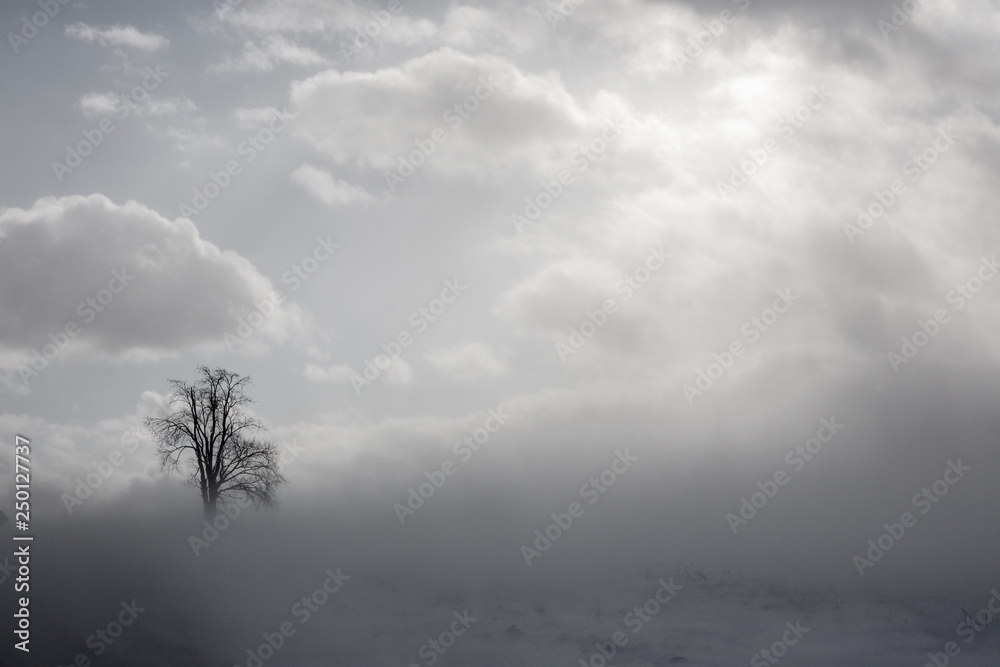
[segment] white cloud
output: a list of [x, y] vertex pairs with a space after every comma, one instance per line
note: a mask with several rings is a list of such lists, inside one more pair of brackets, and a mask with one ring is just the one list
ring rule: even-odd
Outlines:
[[[386, 9], [348, 0], [321, 3], [317, 0], [267, 0], [237, 8], [227, 7], [215, 12], [207, 25], [210, 29], [224, 26], [241, 35], [268, 36], [279, 34], [301, 39], [320, 34], [330, 41], [335, 40], [341, 54], [350, 53], [352, 61], [359, 54], [350, 50], [359, 45], [362, 53], [372, 57], [385, 51], [386, 46], [410, 47], [424, 45], [431, 49], [441, 46], [448, 46], [467, 51], [510, 53], [527, 51], [552, 35], [546, 23], [533, 6], [512, 3], [490, 8], [459, 5], [448, 8], [440, 24], [418, 15], [421, 8], [407, 1], [401, 3], [400, 11], [393, 13]], [[378, 20], [372, 15], [377, 11], [380, 15]]]
[[213, 21], [246, 33], [263, 35], [279, 33], [312, 34], [347, 28], [355, 17], [359, 18], [364, 15], [350, 3], [337, 0], [330, 2], [319, 0], [263, 0], [263, 1], [240, 7], [222, 5], [212, 15]]
[[[400, 13], [390, 13], [383, 7], [377, 8], [361, 3], [346, 1], [322, 2], [318, 0], [266, 0], [237, 8], [228, 7], [214, 12], [209, 26], [224, 26], [242, 35], [266, 36], [287, 35], [300, 40], [311, 35], [322, 35], [328, 38], [339, 36], [342, 43], [354, 45], [354, 38], [358, 33], [374, 35], [374, 42], [410, 45], [430, 42], [437, 29], [432, 21], [411, 16], [409, 2], [403, 2]], [[372, 14], [381, 10], [383, 21], [375, 21]], [[386, 21], [385, 13], [391, 17]]]
[[304, 370], [304, 376], [308, 379], [315, 382], [348, 382], [353, 372], [349, 365], [343, 364], [325, 367], [315, 364], [307, 364]]
[[376, 201], [362, 186], [353, 185], [333, 177], [330, 173], [307, 164], [303, 164], [291, 173], [292, 180], [314, 197], [332, 208], [354, 204], [366, 204]]
[[58, 339], [69, 342], [61, 357], [97, 356], [112, 359], [152, 359], [173, 355], [185, 349], [221, 349], [227, 333], [239, 336], [240, 322], [250, 322], [249, 339], [234, 348], [259, 349], [269, 343], [304, 339], [309, 335], [306, 314], [293, 304], [268, 305], [274, 292], [272, 284], [248, 260], [202, 239], [196, 227], [186, 218], [170, 221], [135, 201], [118, 205], [101, 194], [39, 199], [31, 209], [9, 208], [0, 213], [0, 362], [8, 370], [31, 354]]
[[504, 3], [488, 7], [482, 6], [456, 5], [448, 9], [441, 24], [437, 28], [435, 36], [440, 44], [470, 52], [521, 54], [536, 48], [539, 43], [551, 40], [552, 34], [544, 20], [540, 18], [529, 3]]
[[241, 129], [257, 129], [265, 124], [279, 114], [279, 110], [274, 107], [257, 107], [253, 108], [238, 108], [233, 112], [237, 125]]
[[192, 127], [185, 127], [181, 128], [171, 125], [162, 128], [152, 127], [153, 133], [164, 137], [170, 141], [172, 148], [183, 156], [181, 164], [186, 167], [191, 165], [191, 157], [197, 155], [206, 149], [227, 147], [228, 145], [223, 137], [207, 132], [205, 120], [199, 119], [192, 123]]
[[155, 51], [165, 48], [170, 44], [170, 39], [154, 33], [144, 33], [132, 26], [123, 26], [119, 25], [99, 27], [80, 22], [66, 26], [65, 31], [67, 35], [73, 38], [90, 43], [96, 42], [103, 46], [126, 46], [145, 51]]
[[385, 370], [387, 383], [400, 386], [407, 386], [414, 383], [415, 375], [411, 364], [398, 357], [393, 359], [392, 364]]
[[120, 96], [114, 93], [109, 92], [107, 93], [89, 93], [82, 96], [78, 103], [80, 109], [86, 117], [91, 118], [100, 116], [109, 115], [117, 110], [121, 101]]
[[300, 66], [312, 66], [329, 64], [327, 59], [311, 48], [303, 47], [280, 35], [270, 35], [262, 39], [260, 44], [251, 40], [245, 41], [242, 54], [235, 58], [227, 56], [223, 62], [208, 67], [209, 72], [268, 72], [285, 63]]
[[111, 92], [93, 92], [81, 96], [78, 105], [85, 117], [92, 118], [114, 114], [120, 118], [124, 118], [128, 114], [135, 114], [139, 116], [156, 116], [173, 115], [195, 111], [198, 107], [188, 97], [181, 96], [159, 99], [146, 95], [138, 100]]
[[394, 357], [387, 368], [376, 367], [379, 371], [379, 376], [373, 379], [365, 377], [365, 369], [361, 368], [357, 371], [348, 364], [338, 364], [324, 367], [316, 364], [307, 364], [303, 373], [306, 378], [314, 382], [351, 383], [352, 378], [356, 378], [355, 382], [369, 383], [381, 382], [383, 374], [386, 382], [393, 385], [402, 386], [412, 385], [415, 375], [411, 364], [398, 357]]
[[560, 332], [582, 316], [585, 310], [599, 304], [609, 296], [618, 277], [614, 267], [602, 260], [575, 256], [570, 258], [543, 264], [544, 268], [515, 284], [502, 295], [496, 308], [496, 313], [510, 320], [515, 326], [515, 330], [522, 333], [534, 329], [551, 332]]
[[569, 153], [573, 141], [605, 122], [604, 110], [612, 96], [597, 97], [594, 110], [583, 110], [556, 77], [524, 74], [506, 60], [490, 55], [468, 55], [446, 48], [412, 59], [400, 66], [369, 72], [344, 72], [329, 70], [292, 85], [291, 100], [298, 116], [294, 133], [337, 164], [352, 163], [381, 170], [396, 167], [398, 158], [417, 150], [417, 141], [428, 142], [436, 128], [445, 137], [435, 145], [424, 169], [452, 175], [471, 174], [483, 176], [491, 169], [502, 174], [514, 167], [544, 170]]
[[425, 356], [426, 360], [438, 369], [451, 377], [461, 380], [474, 380], [486, 377], [493, 377], [505, 374], [507, 370], [506, 366], [496, 358], [490, 346], [480, 342], [471, 342], [457, 347], [441, 349], [429, 352]]

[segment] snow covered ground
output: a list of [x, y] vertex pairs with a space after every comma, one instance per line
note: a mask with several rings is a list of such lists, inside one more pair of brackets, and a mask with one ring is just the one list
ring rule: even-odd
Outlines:
[[[995, 622], [969, 643], [949, 630], [962, 621], [962, 611], [931, 603], [846, 599], [737, 582], [734, 578], [707, 580], [690, 572], [660, 577], [655, 571], [612, 586], [565, 581], [529, 589], [499, 584], [478, 590], [407, 591], [360, 578], [330, 610], [310, 639], [297, 646], [290, 640], [274, 663], [307, 667], [333, 664], [525, 666], [548, 665], [620, 665], [624, 667], [671, 665], [710, 666], [779, 664], [821, 666], [918, 667], [929, 662], [928, 653], [940, 653], [951, 665], [1000, 665], [1000, 643]], [[455, 614], [467, 613], [477, 620], [444, 651]], [[956, 641], [962, 653], [952, 659], [942, 653], [947, 642]], [[677, 589], [665, 605], [658, 602], [670, 587]]]
[[[131, 518], [114, 525], [83, 520], [39, 544], [36, 646], [30, 661], [9, 664], [70, 665], [82, 655], [94, 665], [288, 667], [474, 665], [478, 667], [720, 665], [923, 667], [937, 653], [938, 664], [977, 667], [1000, 664], [1000, 636], [996, 619], [981, 633], [959, 632], [964, 608], [975, 616], [994, 595], [988, 588], [959, 595], [916, 598], [844, 589], [780, 585], [730, 569], [701, 571], [697, 564], [633, 563], [625, 556], [589, 570], [553, 560], [530, 569], [512, 560], [509, 568], [491, 566], [485, 552], [475, 559], [476, 545], [436, 560], [363, 541], [348, 525], [333, 531], [276, 530], [277, 513], [236, 524], [196, 558], [188, 545], [189, 525], [138, 525]], [[143, 611], [108, 645], [94, 635], [101, 628], [111, 633], [121, 605], [134, 602]], [[952, 658], [943, 652], [952, 641], [961, 652]], [[59, 572], [58, 588], [44, 583]], [[1000, 610], [1000, 592], [993, 606]]]

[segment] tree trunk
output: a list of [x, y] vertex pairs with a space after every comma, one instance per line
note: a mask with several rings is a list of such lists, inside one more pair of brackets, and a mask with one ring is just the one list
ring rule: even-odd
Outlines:
[[212, 522], [218, 514], [218, 489], [212, 485], [208, 485], [204, 499], [204, 512], [206, 520]]

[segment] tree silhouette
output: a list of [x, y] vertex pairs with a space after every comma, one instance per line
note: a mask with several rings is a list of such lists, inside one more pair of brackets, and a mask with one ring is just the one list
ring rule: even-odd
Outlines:
[[187, 458], [190, 469], [189, 482], [200, 490], [206, 517], [212, 519], [217, 514], [219, 498], [244, 497], [256, 505], [275, 505], [275, 491], [285, 480], [278, 470], [278, 451], [275, 446], [256, 437], [259, 432], [266, 430], [258, 419], [247, 412], [247, 406], [253, 401], [244, 393], [251, 379], [220, 368], [202, 366], [197, 369], [200, 378], [193, 384], [180, 380], [169, 380], [174, 389], [169, 405], [170, 409], [179, 404], [180, 408], [165, 417], [148, 417], [144, 423], [156, 440], [162, 468], [167, 473], [178, 470], [182, 458]]

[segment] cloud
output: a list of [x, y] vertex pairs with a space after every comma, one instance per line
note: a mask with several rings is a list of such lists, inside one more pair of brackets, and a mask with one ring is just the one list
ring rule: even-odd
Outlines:
[[[360, 388], [379, 381], [383, 372], [387, 382], [392, 385], [405, 386], [413, 384], [415, 375], [412, 365], [399, 357], [393, 357], [387, 366], [382, 362], [369, 361], [357, 371], [349, 364], [338, 364], [325, 367], [315, 364], [307, 364], [304, 370], [304, 376], [314, 382], [351, 383], [352, 377]], [[368, 368], [368, 364], [380, 373], [375, 376], [369, 376], [368, 372], [375, 372]], [[389, 359], [386, 355], [379, 354], [378, 359]]]
[[538, 45], [551, 39], [552, 35], [545, 22], [530, 3], [503, 3], [492, 7], [463, 5], [449, 7], [435, 33], [435, 37], [440, 44], [469, 52], [480, 52], [514, 54], [520, 55], [536, 49]]
[[333, 177], [330, 173], [307, 164], [303, 164], [291, 173], [291, 179], [311, 195], [331, 208], [355, 204], [367, 204], [376, 201], [363, 187], [347, 183]]
[[[339, 35], [342, 44], [355, 45], [354, 38], [359, 33], [382, 43], [410, 45], [430, 42], [436, 31], [436, 25], [431, 20], [414, 18], [409, 15], [412, 5], [404, 1], [400, 12], [391, 13], [384, 7], [377, 8], [349, 1], [321, 2], [314, 0], [266, 0], [255, 4], [239, 7], [224, 7], [214, 13], [209, 25], [227, 27], [238, 34], [262, 37], [280, 35], [300, 40], [312, 35], [322, 35], [329, 39]], [[374, 18], [375, 12], [380, 14], [380, 22]]]
[[551, 37], [548, 27], [535, 8], [529, 5], [512, 3], [490, 8], [459, 5], [448, 8], [439, 22], [418, 15], [423, 8], [406, 0], [395, 13], [385, 5], [375, 8], [365, 4], [348, 1], [322, 2], [315, 0], [266, 0], [249, 6], [227, 7], [216, 11], [206, 25], [212, 28], [223, 26], [239, 34], [261, 37], [279, 34], [299, 40], [319, 35], [330, 41], [337, 40], [339, 53], [350, 61], [358, 57], [374, 58], [393, 47], [408, 48], [423, 45], [431, 49], [446, 46], [471, 52], [517, 53], [530, 50], [541, 40]]
[[264, 1], [240, 7], [226, 5], [218, 6], [211, 18], [212, 22], [233, 28], [245, 34], [265, 35], [279, 33], [289, 33], [300, 35], [320, 33], [347, 28], [353, 18], [364, 16], [360, 8], [355, 8], [349, 1], [326, 2], [319, 0], [264, 0]]
[[307, 364], [304, 370], [304, 376], [308, 379], [315, 382], [321, 382], [325, 381], [334, 382], [345, 382], [349, 381], [353, 371], [349, 365], [343, 364], [333, 366], [325, 367], [315, 364]]
[[[143, 205], [131, 201], [120, 205], [100, 194], [39, 199], [31, 209], [9, 208], [0, 213], [0, 360], [6, 368], [45, 346], [70, 338], [63, 354], [67, 357], [88, 357], [154, 359], [193, 349], [223, 347], [225, 334], [234, 334], [247, 349], [306, 336], [307, 316], [295, 305], [275, 304], [273, 286], [248, 260], [202, 239], [196, 227], [187, 219], [168, 220]], [[247, 344], [243, 344], [240, 331], [248, 331]]]
[[292, 85], [291, 102], [298, 115], [294, 133], [336, 164], [351, 164], [378, 170], [398, 168], [400, 160], [422, 149], [428, 169], [447, 175], [486, 175], [490, 169], [504, 174], [515, 166], [529, 170], [543, 170], [570, 151], [573, 141], [604, 124], [617, 97], [610, 94], [599, 95], [589, 109], [582, 108], [556, 77], [521, 73], [515, 66], [500, 57], [484, 54], [473, 56], [446, 47], [394, 67], [368, 72], [328, 70]]
[[115, 93], [110, 92], [106, 93], [89, 93], [82, 96], [79, 101], [78, 105], [83, 114], [89, 118], [92, 118], [105, 115], [109, 115], [116, 110], [121, 102], [120, 96]]
[[439, 370], [451, 377], [464, 381], [468, 381], [503, 375], [509, 370], [500, 360], [496, 358], [490, 346], [479, 342], [471, 342], [460, 346], [431, 351], [425, 354], [425, 359]]
[[208, 72], [269, 72], [284, 63], [300, 66], [328, 65], [327, 59], [313, 49], [301, 46], [280, 35], [273, 35], [264, 38], [260, 44], [253, 41], [245, 42], [243, 52], [237, 57], [227, 56], [223, 62], [208, 67]]
[[[67, 504], [64, 496], [59, 508], [49, 508], [52, 513], [62, 515], [78, 514], [81, 508], [92, 510], [127, 492], [134, 483], [149, 483], [162, 477], [150, 434], [141, 426], [144, 417], [164, 415], [165, 396], [154, 391], [142, 391], [132, 413], [109, 417], [88, 425], [56, 423], [25, 415], [0, 414], [0, 426], [12, 433], [27, 433], [34, 442], [44, 442], [46, 446], [33, 448], [33, 463], [45, 467], [48, 473], [42, 485], [45, 490], [55, 489], [76, 497]], [[0, 473], [13, 475], [13, 461], [1, 461]], [[107, 474], [95, 476], [94, 472], [102, 469]], [[87, 484], [88, 474], [91, 482]]]
[[562, 331], [564, 324], [578, 318], [587, 309], [601, 303], [611, 292], [617, 278], [613, 267], [601, 260], [577, 256], [546, 264], [541, 270], [510, 287], [499, 299], [496, 312], [514, 323], [517, 331], [523, 332], [530, 329], [545, 331]]
[[65, 33], [72, 38], [91, 43], [97, 42], [102, 46], [125, 46], [145, 51], [155, 51], [165, 48], [170, 44], [170, 39], [154, 33], [144, 33], [132, 26], [123, 26], [119, 25], [99, 27], [80, 22], [66, 26]]
[[233, 115], [235, 118], [237, 125], [240, 129], [258, 129], [279, 114], [281, 111], [274, 107], [241, 108], [234, 109]]
[[138, 100], [109, 91], [101, 93], [95, 92], [82, 95], [77, 105], [86, 118], [95, 118], [115, 114], [122, 116], [126, 113], [134, 113], [138, 116], [156, 116], [173, 115], [195, 111], [197, 107], [193, 102], [185, 96], [179, 96], [162, 99], [155, 99], [147, 95]]

